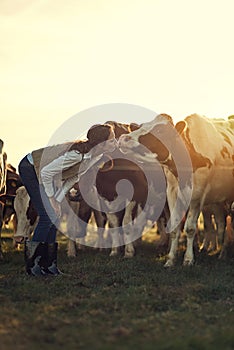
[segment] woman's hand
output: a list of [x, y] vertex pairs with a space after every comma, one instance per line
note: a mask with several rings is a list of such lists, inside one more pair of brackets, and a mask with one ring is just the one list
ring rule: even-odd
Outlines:
[[55, 212], [58, 217], [61, 217], [61, 206], [59, 202], [53, 197], [49, 197], [49, 198], [51, 205]]

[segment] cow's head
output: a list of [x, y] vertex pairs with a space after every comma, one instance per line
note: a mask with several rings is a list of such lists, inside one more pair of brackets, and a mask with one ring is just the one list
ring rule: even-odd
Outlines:
[[108, 124], [112, 126], [115, 133], [116, 140], [117, 139], [121, 136], [121, 135], [129, 133], [131, 131], [128, 124], [118, 122], [114, 121], [106, 121], [105, 124]]
[[15, 196], [16, 195], [16, 191], [22, 184], [19, 174], [17, 174], [16, 170], [11, 164], [7, 164], [7, 169], [6, 182], [7, 190], [6, 188], [7, 195], [11, 196]]
[[169, 115], [165, 114], [159, 114], [152, 121], [142, 124], [139, 128], [132, 132], [127, 135], [122, 135], [119, 140], [119, 144], [120, 150], [124, 153], [133, 153], [135, 158], [137, 158], [140, 160], [148, 160], [157, 158], [159, 161], [164, 162], [169, 156], [168, 144], [167, 146], [164, 141], [173, 141], [174, 136], [171, 134], [175, 131], [172, 119]]
[[131, 124], [117, 122], [115, 121], [106, 121], [105, 124], [108, 124], [112, 126], [114, 130], [116, 139], [119, 139], [121, 135], [130, 133], [131, 132], [138, 129], [139, 127], [140, 126], [136, 123], [129, 123]]

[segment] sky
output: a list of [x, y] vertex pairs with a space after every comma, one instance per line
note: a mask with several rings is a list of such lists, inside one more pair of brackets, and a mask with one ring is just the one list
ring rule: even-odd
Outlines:
[[[71, 131], [71, 139], [84, 133], [94, 121], [81, 112], [101, 105], [118, 104], [127, 104], [139, 106], [160, 113], [169, 113], [176, 122], [193, 113], [203, 114], [210, 118], [225, 118], [234, 113], [234, 96], [233, 92], [234, 72], [233, 18], [234, 8], [234, 0], [65, 0], [0, 0], [0, 52], [1, 56], [0, 75], [0, 111], [1, 115], [0, 138], [4, 141], [9, 163], [16, 167], [25, 154], [35, 149], [47, 145], [56, 131], [65, 129], [67, 121], [75, 117], [76, 124]], [[95, 122], [102, 122], [113, 119], [111, 112], [104, 116]], [[122, 120], [123, 116], [119, 114], [119, 121], [128, 122], [135, 116], [131, 115], [128, 120]], [[144, 112], [136, 122], [145, 122]]]

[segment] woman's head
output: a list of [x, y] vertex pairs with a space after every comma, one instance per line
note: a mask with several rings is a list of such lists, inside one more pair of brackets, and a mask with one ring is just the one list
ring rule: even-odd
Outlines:
[[89, 144], [93, 147], [107, 140], [113, 135], [114, 138], [113, 128], [111, 125], [107, 124], [95, 124], [89, 129], [87, 133], [87, 137]]
[[[85, 141], [78, 141], [74, 142], [70, 148], [70, 150], [76, 150], [84, 154], [87, 153], [96, 146], [100, 143], [102, 143], [108, 140], [109, 139], [113, 139], [113, 142], [115, 137], [114, 130], [112, 126], [108, 124], [95, 124], [88, 130], [87, 135], [87, 140]], [[111, 144], [109, 144], [110, 148], [111, 150]]]

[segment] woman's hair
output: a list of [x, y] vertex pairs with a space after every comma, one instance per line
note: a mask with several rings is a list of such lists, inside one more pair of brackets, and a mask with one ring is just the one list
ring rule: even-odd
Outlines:
[[74, 150], [76, 150], [83, 154], [87, 153], [94, 147], [100, 143], [106, 141], [109, 137], [110, 133], [113, 128], [111, 125], [107, 124], [95, 124], [88, 130], [87, 135], [87, 140], [85, 141], [75, 141], [69, 149], [69, 151]]

